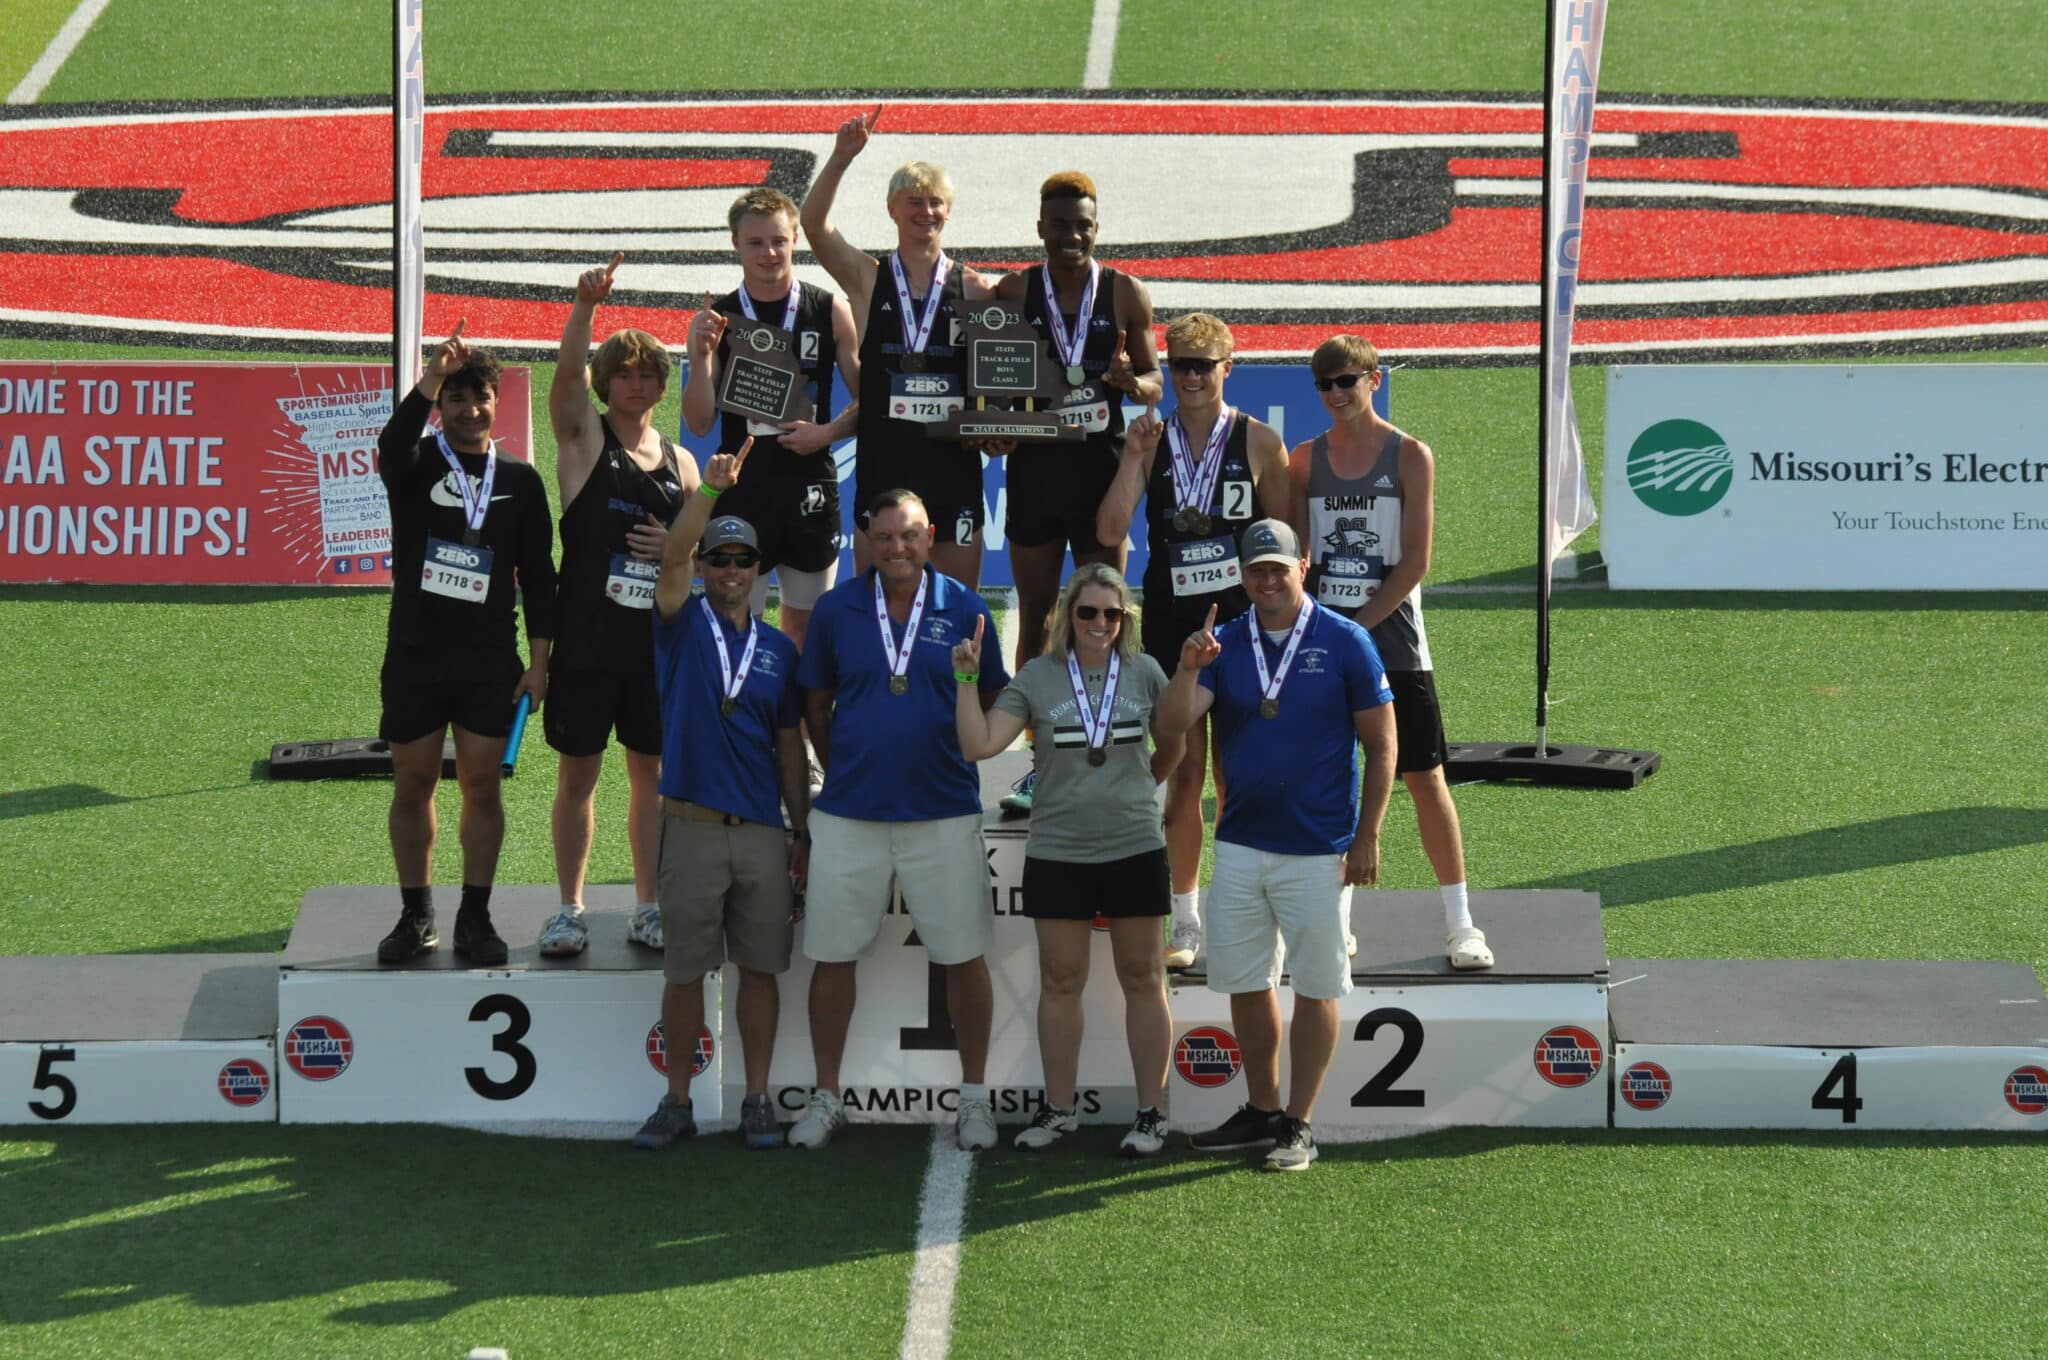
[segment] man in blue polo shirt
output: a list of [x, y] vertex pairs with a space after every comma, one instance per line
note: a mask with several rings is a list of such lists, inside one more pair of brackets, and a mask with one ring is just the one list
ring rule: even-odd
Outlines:
[[[1348, 886], [1373, 884], [1379, 869], [1378, 835], [1389, 800], [1396, 751], [1390, 687], [1369, 635], [1356, 623], [1305, 598], [1306, 563], [1297, 534], [1281, 520], [1252, 523], [1242, 539], [1243, 581], [1253, 609], [1218, 630], [1209, 622], [1185, 642], [1175, 675], [1160, 701], [1156, 725], [1163, 731], [1184, 731], [1211, 710], [1225, 779], [1231, 791], [1216, 833], [1207, 940], [1208, 986], [1227, 995], [1248, 1081], [1249, 1102], [1221, 1126], [1192, 1136], [1198, 1150], [1270, 1146], [1269, 1170], [1304, 1170], [1317, 1156], [1309, 1122], [1338, 1037], [1338, 999], [1352, 988], [1345, 938]], [[1290, 1044], [1291, 1090], [1283, 1110], [1277, 1080], [1281, 1015], [1277, 993], [1281, 941], [1296, 999]], [[1367, 754], [1364, 795], [1360, 798], [1357, 750], [1362, 742]]]
[[[735, 483], [752, 441], [734, 455], [715, 455], [668, 536], [655, 589], [655, 658], [663, 731], [659, 886], [665, 938], [663, 1028], [669, 1054], [669, 1091], [635, 1137], [635, 1146], [661, 1149], [696, 1132], [690, 1097], [692, 1055], [704, 1020], [703, 977], [730, 959], [738, 968], [737, 1013], [746, 1087], [739, 1127], [747, 1147], [774, 1148], [784, 1140], [766, 1091], [779, 1007], [777, 976], [790, 965], [797, 898], [808, 868], [808, 765], [799, 732], [796, 647], [786, 636], [751, 617], [750, 598], [761, 561], [756, 531], [745, 519], [714, 515], [716, 497]], [[691, 598], [692, 564], [704, 579], [704, 594]], [[785, 805], [793, 837], [783, 830]]]
[[[892, 881], [899, 887], [930, 961], [942, 966], [963, 1069], [955, 1133], [968, 1151], [993, 1147], [997, 1131], [984, 1080], [994, 998], [985, 956], [994, 938], [977, 775], [958, 745], [952, 647], [982, 628], [995, 632], [987, 607], [973, 589], [928, 567], [932, 532], [925, 505], [914, 492], [886, 490], [870, 503], [867, 531], [874, 567], [825, 593], [813, 614], [799, 667], [808, 728], [826, 776], [810, 822], [817, 861], [826, 868], [811, 890], [804, 951], [816, 964], [809, 995], [809, 1018], [818, 1078], [809, 1105], [788, 1136], [793, 1145], [821, 1149], [845, 1123], [839, 1069], [856, 997], [856, 964], [873, 949], [890, 902]], [[997, 648], [988, 650], [975, 682], [986, 708], [1009, 681]]]

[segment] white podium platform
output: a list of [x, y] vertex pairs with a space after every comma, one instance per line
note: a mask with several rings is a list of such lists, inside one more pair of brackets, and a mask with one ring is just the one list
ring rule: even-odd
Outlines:
[[277, 959], [275, 955], [192, 955], [0, 957], [0, 1124], [138, 1124], [192, 1122], [269, 1122], [277, 1119], [276, 1070], [272, 1037], [276, 1027]]
[[2048, 1132], [2048, 1002], [2031, 968], [2012, 963], [1865, 961], [1616, 960], [1610, 1001], [1615, 1045], [1615, 1127], [1773, 1128], [1855, 1130], [1985, 1129]]
[[[523, 1129], [589, 1124], [638, 1124], [666, 1090], [667, 1043], [658, 1030], [663, 982], [658, 954], [627, 943], [631, 889], [601, 886], [587, 892], [589, 948], [574, 960], [543, 959], [536, 948], [540, 927], [560, 906], [552, 886], [501, 886], [492, 896], [493, 921], [511, 949], [505, 968], [470, 969], [452, 954], [455, 887], [436, 887], [441, 949], [406, 966], [379, 965], [374, 946], [396, 918], [396, 893], [389, 887], [327, 887], [308, 894], [284, 954], [275, 992], [279, 1115], [284, 1122], [426, 1122]], [[701, 1035], [692, 1060], [702, 1064], [691, 1093], [700, 1123], [716, 1126], [722, 1118], [716, 1032]], [[716, 981], [707, 988], [707, 1018], [718, 1015]]]
[[[1352, 922], [1360, 947], [1353, 963], [1354, 990], [1339, 1002], [1340, 1040], [1311, 1121], [1319, 1135], [1425, 1129], [1468, 1124], [1600, 1128], [1608, 1123], [1607, 963], [1597, 894], [1567, 890], [1474, 891], [1471, 909], [1496, 952], [1497, 968], [1484, 973], [1454, 974], [1443, 957], [1442, 906], [1437, 892], [1359, 890], [1352, 894]], [[1219, 1123], [1249, 1098], [1226, 996], [1185, 984], [1174, 999], [1173, 1059], [1168, 1085], [1170, 1118], [1190, 1131]], [[1291, 1069], [1287, 1054], [1293, 999], [1282, 978], [1281, 1092], [1284, 1101]], [[1199, 957], [1189, 982], [1205, 978]]]

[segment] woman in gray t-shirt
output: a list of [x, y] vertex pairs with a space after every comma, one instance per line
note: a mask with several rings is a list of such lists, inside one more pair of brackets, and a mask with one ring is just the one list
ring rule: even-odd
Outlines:
[[1046, 1082], [1046, 1105], [1014, 1141], [1022, 1149], [1046, 1148], [1074, 1128], [1078, 1058], [1083, 1029], [1082, 992], [1089, 973], [1092, 921], [1107, 917], [1112, 953], [1126, 1002], [1126, 1026], [1140, 1110], [1119, 1151], [1130, 1156], [1152, 1155], [1162, 1148], [1168, 1128], [1160, 1110], [1167, 1063], [1170, 1025], [1162, 962], [1162, 919], [1170, 910], [1170, 885], [1156, 787], [1181, 756], [1180, 738], [1146, 740], [1167, 676], [1140, 648], [1136, 614], [1129, 587], [1113, 566], [1094, 564], [1078, 568], [1065, 587], [1050, 626], [1047, 653], [1026, 663], [985, 714], [977, 696], [981, 635], [955, 647], [958, 736], [966, 758], [982, 761], [1006, 749], [1027, 727], [1032, 731], [1036, 782], [1022, 888], [1024, 914], [1035, 921], [1042, 983], [1036, 1022]]

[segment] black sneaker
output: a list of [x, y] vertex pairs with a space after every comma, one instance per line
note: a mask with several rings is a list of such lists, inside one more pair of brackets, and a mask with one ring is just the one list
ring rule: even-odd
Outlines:
[[632, 1141], [635, 1148], [664, 1151], [680, 1139], [695, 1138], [697, 1131], [691, 1103], [677, 1101], [672, 1094], [664, 1094], [655, 1110], [636, 1133]]
[[1195, 1149], [1203, 1151], [1221, 1151], [1265, 1146], [1275, 1143], [1280, 1136], [1285, 1115], [1279, 1111], [1260, 1111], [1247, 1102], [1220, 1126], [1192, 1134], [1189, 1142]]
[[509, 953], [506, 943], [494, 929], [487, 909], [458, 910], [454, 931], [454, 953], [475, 967], [502, 967], [507, 961]]
[[1317, 1158], [1317, 1148], [1308, 1123], [1282, 1114], [1279, 1118], [1280, 1131], [1274, 1146], [1265, 1159], [1266, 1170], [1287, 1172], [1304, 1170]]
[[402, 911], [397, 924], [377, 945], [377, 957], [380, 963], [392, 964], [406, 962], [434, 950], [439, 942], [434, 913], [429, 909], [420, 913]]

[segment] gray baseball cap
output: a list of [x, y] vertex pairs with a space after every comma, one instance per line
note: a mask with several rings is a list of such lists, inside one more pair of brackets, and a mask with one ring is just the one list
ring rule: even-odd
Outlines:
[[1268, 518], [1257, 521], [1248, 527], [1242, 539], [1242, 552], [1245, 566], [1268, 562], [1298, 564], [1303, 558], [1300, 541], [1293, 529], [1283, 521]]
[[759, 553], [758, 535], [750, 522], [736, 516], [726, 515], [713, 518], [706, 527], [698, 548], [699, 554], [706, 554], [721, 548], [739, 546]]

